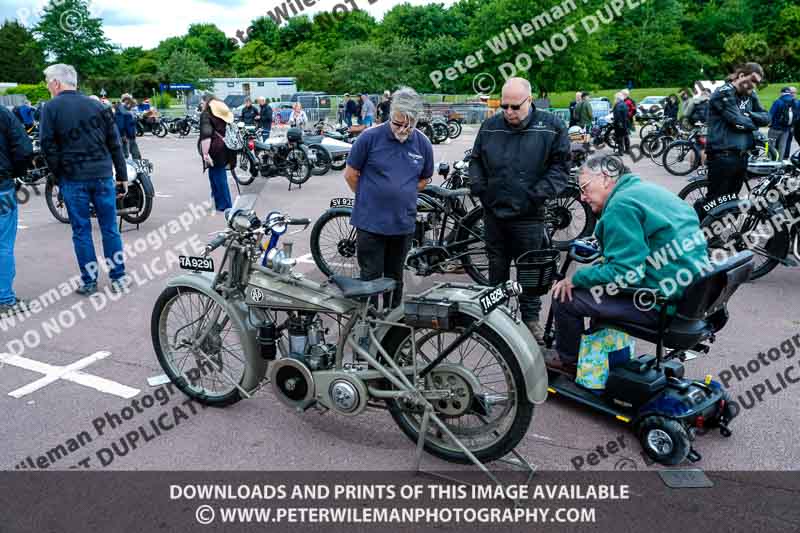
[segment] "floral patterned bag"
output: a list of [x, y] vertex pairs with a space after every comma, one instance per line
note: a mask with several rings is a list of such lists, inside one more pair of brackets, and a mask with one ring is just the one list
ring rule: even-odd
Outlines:
[[624, 364], [629, 360], [635, 357], [635, 341], [626, 333], [611, 329], [602, 329], [582, 335], [577, 368], [576, 383], [588, 389], [599, 390], [605, 389], [610, 369]]

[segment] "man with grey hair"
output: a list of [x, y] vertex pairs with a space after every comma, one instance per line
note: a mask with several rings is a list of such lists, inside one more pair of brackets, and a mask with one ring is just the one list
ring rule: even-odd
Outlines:
[[[659, 310], [633, 295], [641, 288], [657, 290], [670, 301], [679, 298], [684, 290], [686, 272], [696, 279], [708, 259], [706, 241], [693, 208], [665, 188], [645, 181], [630, 172], [618, 156], [596, 155], [588, 159], [581, 169], [579, 180], [582, 201], [587, 202], [598, 217], [595, 233], [605, 260], [581, 269], [554, 285], [552, 302], [556, 328], [556, 353], [548, 353], [548, 366], [573, 375], [576, 371], [581, 337], [585, 329], [585, 318], [623, 322], [654, 328], [658, 324]], [[677, 243], [681, 249], [673, 259], [661, 264], [656, 259]], [[625, 289], [633, 289], [628, 295]]]
[[[552, 114], [536, 109], [531, 100], [531, 85], [524, 78], [511, 78], [504, 84], [500, 106], [503, 112], [484, 121], [477, 135], [471, 155], [469, 170], [473, 194], [480, 197], [484, 210], [486, 247], [489, 263], [489, 279], [493, 286], [509, 280], [511, 263], [528, 251], [541, 249], [544, 239], [546, 201], [557, 196], [566, 186], [569, 174], [570, 146], [567, 128], [559, 118]], [[520, 297], [520, 306], [523, 319], [537, 341], [542, 345], [544, 331], [539, 322], [541, 299], [537, 296], [524, 293]]]
[[402, 297], [404, 263], [415, 227], [417, 195], [429, 182], [433, 172], [433, 151], [431, 143], [424, 134], [415, 128], [423, 107], [422, 98], [412, 89], [404, 87], [394, 93], [388, 122], [364, 131], [356, 140], [348, 157], [345, 172], [346, 183], [356, 195], [351, 222], [357, 229], [357, 256], [362, 280], [369, 281], [383, 277], [393, 278], [398, 284], [391, 304], [394, 308], [400, 304]]
[[[93, 245], [89, 206], [93, 205], [101, 230], [106, 266], [110, 269], [111, 287], [114, 292], [121, 292], [127, 287], [121, 238], [117, 225], [116, 200], [118, 186], [122, 195], [127, 191], [127, 170], [118, 132], [111, 109], [77, 91], [77, 73], [71, 65], [57, 64], [45, 69], [44, 74], [52, 100], [43, 108], [40, 126], [41, 148], [49, 168], [57, 178], [64, 198], [73, 232], [73, 242], [83, 284], [76, 292], [81, 295], [89, 296], [97, 291], [97, 274], [100, 269]], [[112, 174], [112, 169], [116, 171], [116, 187]]]

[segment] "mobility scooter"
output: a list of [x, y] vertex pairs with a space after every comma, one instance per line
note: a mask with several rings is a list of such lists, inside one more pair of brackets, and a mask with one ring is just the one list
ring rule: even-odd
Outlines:
[[[604, 328], [618, 330], [656, 345], [656, 354], [637, 357], [610, 369], [605, 390], [591, 390], [577, 384], [573, 375], [549, 368], [549, 391], [586, 405], [630, 425], [638, 437], [647, 455], [657, 462], [666, 465], [676, 465], [688, 458], [692, 462], [700, 461], [701, 456], [691, 445], [697, 434], [716, 427], [725, 438], [732, 435], [728, 425], [736, 413], [720, 383], [707, 376], [703, 381], [684, 378], [684, 363], [688, 351], [707, 353], [717, 334], [728, 321], [727, 301], [740, 285], [748, 279], [753, 267], [753, 252], [745, 251], [732, 256], [695, 277], [678, 301], [667, 302], [658, 290], [632, 289], [620, 293], [646, 292], [652, 303], [661, 306], [658, 328], [649, 328], [631, 323], [593, 320], [592, 327], [595, 331]], [[572, 241], [567, 257], [557, 274], [552, 266], [554, 279], [564, 279], [572, 262], [590, 263], [602, 256], [597, 242], [591, 238]], [[545, 345], [550, 349], [554, 342], [552, 305], [545, 329]], [[674, 313], [668, 313], [668, 306], [674, 307]]]

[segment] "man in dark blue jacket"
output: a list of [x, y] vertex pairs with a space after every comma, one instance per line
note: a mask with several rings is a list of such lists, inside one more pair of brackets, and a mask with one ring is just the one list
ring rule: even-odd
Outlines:
[[15, 266], [14, 249], [17, 229], [18, 215], [14, 177], [24, 174], [29, 160], [32, 154], [32, 144], [23, 127], [14, 115], [4, 106], [0, 106], [0, 318], [25, 310], [26, 302], [18, 300], [12, 287], [15, 276]]
[[345, 122], [348, 127], [352, 127], [352, 117], [359, 115], [358, 105], [355, 101], [351, 99], [349, 94], [345, 93], [344, 97], [345, 101]]
[[116, 124], [122, 145], [124, 155], [126, 159], [131, 155], [134, 159], [141, 160], [141, 155], [136, 138], [136, 120], [131, 110], [133, 106], [133, 100], [130, 94], [122, 94], [120, 103], [116, 106], [115, 117]]
[[102, 235], [106, 266], [110, 269], [111, 287], [113, 292], [120, 292], [127, 287], [121, 237], [117, 227], [116, 188], [112, 174], [112, 160], [118, 186], [123, 194], [127, 191], [127, 170], [118, 132], [111, 109], [77, 91], [77, 73], [71, 65], [58, 64], [48, 67], [44, 72], [48, 89], [53, 98], [43, 109], [40, 127], [41, 146], [49, 168], [60, 181], [60, 186], [67, 208], [73, 232], [73, 242], [83, 284], [76, 292], [87, 297], [97, 291], [97, 276], [99, 268], [93, 244], [90, 217], [90, 204], [94, 206]]
[[770, 127], [768, 133], [770, 143], [777, 151], [781, 158], [786, 158], [790, 147], [793, 127], [795, 120], [795, 101], [792, 96], [790, 87], [784, 87], [781, 91], [781, 95], [775, 101], [770, 109]]

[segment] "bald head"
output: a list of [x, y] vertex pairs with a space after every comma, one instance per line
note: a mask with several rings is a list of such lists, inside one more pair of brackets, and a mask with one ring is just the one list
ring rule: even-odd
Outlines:
[[501, 105], [506, 122], [513, 127], [519, 126], [523, 122], [530, 112], [531, 85], [528, 81], [522, 78], [511, 78], [503, 85], [501, 100]]

